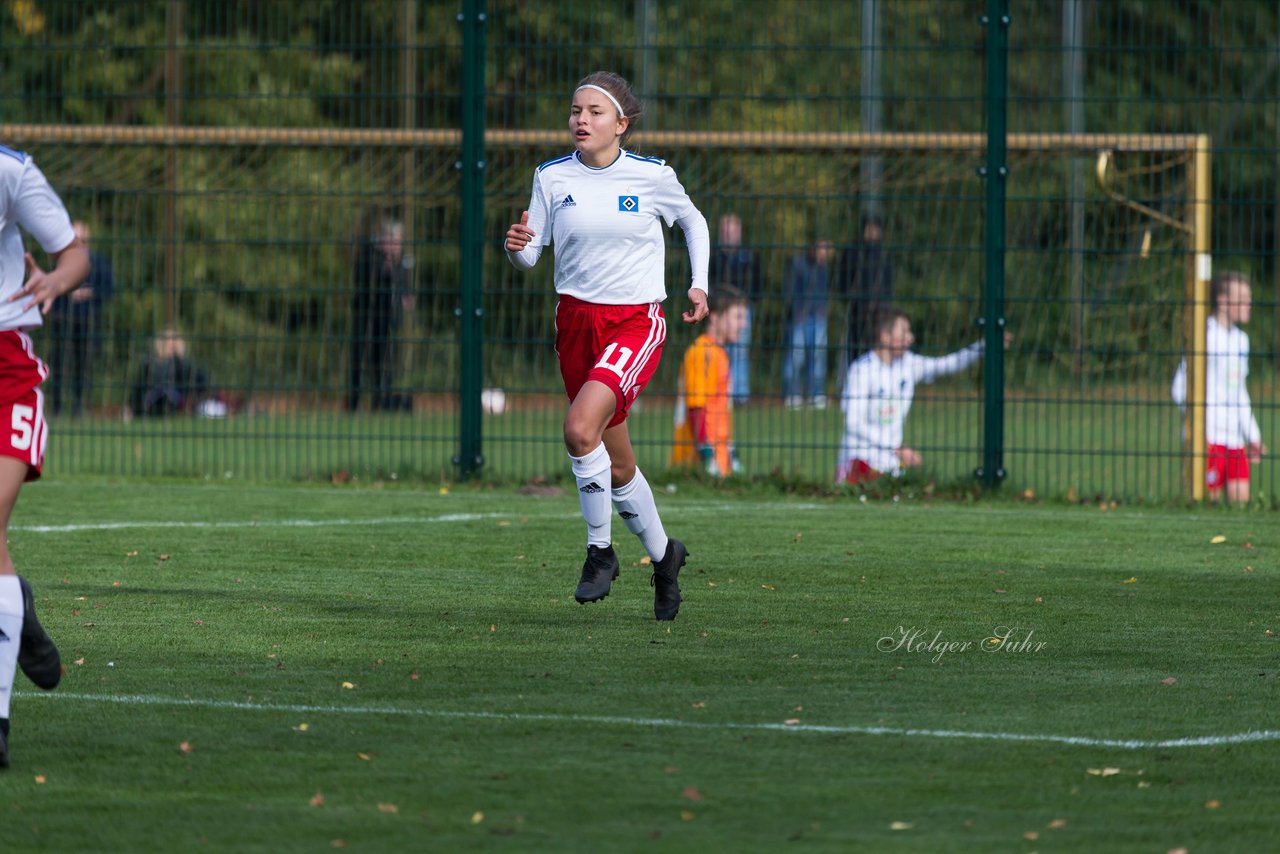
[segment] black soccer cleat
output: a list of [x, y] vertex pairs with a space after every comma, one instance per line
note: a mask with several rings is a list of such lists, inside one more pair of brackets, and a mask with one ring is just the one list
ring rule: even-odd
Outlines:
[[61, 661], [57, 647], [39, 622], [35, 610], [34, 596], [29, 582], [19, 575], [24, 608], [24, 617], [19, 646], [18, 663], [25, 675], [40, 688], [51, 691], [58, 685], [61, 677]]
[[654, 565], [651, 583], [655, 590], [654, 611], [656, 619], [660, 621], [675, 620], [682, 600], [678, 584], [678, 574], [686, 562], [688, 555], [687, 549], [681, 541], [670, 537], [664, 557]]
[[620, 569], [618, 560], [612, 546], [601, 547], [589, 545], [580, 581], [575, 592], [575, 598], [578, 603], [584, 604], [601, 600], [609, 594], [612, 582], [619, 576]]

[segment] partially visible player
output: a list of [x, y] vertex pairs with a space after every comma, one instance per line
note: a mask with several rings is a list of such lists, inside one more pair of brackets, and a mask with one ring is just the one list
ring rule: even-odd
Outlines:
[[681, 600], [677, 577], [689, 554], [681, 541], [667, 538], [649, 485], [637, 466], [626, 423], [629, 408], [657, 369], [666, 335], [663, 224], [680, 223], [688, 247], [692, 275], [688, 296], [692, 307], [682, 315], [686, 323], [698, 322], [706, 316], [709, 235], [706, 222], [669, 166], [659, 159], [639, 156], [622, 148], [643, 110], [625, 79], [606, 71], [585, 76], [572, 94], [568, 125], [576, 150], [536, 167], [529, 207], [506, 233], [505, 246], [510, 261], [522, 271], [533, 267], [545, 246], [555, 245], [556, 348], [566, 392], [571, 402], [564, 424], [564, 438], [578, 488], [581, 509], [587, 525], [587, 556], [574, 597], [581, 604], [606, 598], [620, 566], [611, 544], [611, 499], [628, 528], [639, 537], [652, 562], [656, 619], [675, 619]]
[[[908, 315], [900, 309], [888, 307], [879, 312], [874, 322], [875, 346], [850, 363], [842, 403], [845, 420], [845, 433], [839, 457], [836, 478], [837, 482], [854, 484], [877, 479], [884, 473], [899, 477], [906, 468], [920, 466], [924, 459], [915, 449], [903, 445], [905, 421], [912, 403], [916, 385], [965, 370], [982, 358], [984, 347], [982, 340], [943, 357], [925, 357], [910, 350], [914, 339]], [[1006, 333], [1006, 346], [1010, 339]]]
[[[1206, 323], [1205, 383], [1206, 489], [1210, 500], [1220, 500], [1224, 493], [1230, 502], [1248, 502], [1250, 498], [1250, 463], [1257, 464], [1268, 451], [1262, 441], [1260, 427], [1253, 414], [1247, 386], [1249, 343], [1247, 334], [1239, 327], [1249, 321], [1251, 314], [1251, 287], [1248, 277], [1235, 271], [1216, 275], [1211, 282], [1212, 313]], [[1186, 361], [1184, 357], [1176, 372], [1171, 387], [1171, 398], [1185, 413], [1186, 401]]]
[[730, 286], [717, 286], [716, 292], [708, 298], [709, 312], [706, 331], [695, 340], [684, 356], [679, 380], [681, 392], [676, 409], [677, 413], [671, 458], [672, 466], [686, 466], [699, 461], [712, 476], [721, 477], [740, 472], [741, 468], [733, 443], [731, 359], [726, 347], [737, 342], [747, 322], [747, 302], [744, 295]]
[[[0, 544], [0, 768], [8, 767], [11, 693], [17, 666], [40, 688], [53, 689], [61, 679], [61, 664], [58, 650], [36, 618], [33, 592], [27, 580], [17, 575], [8, 547], [7, 528], [23, 482], [39, 479], [47, 436], [40, 385], [47, 375], [46, 365], [35, 355], [28, 331], [41, 325], [54, 300], [76, 289], [91, 271], [88, 250], [76, 236], [69, 216], [57, 194], [28, 155], [0, 145], [0, 292]], [[54, 260], [54, 269], [46, 273], [24, 249], [20, 228], [31, 234]]]

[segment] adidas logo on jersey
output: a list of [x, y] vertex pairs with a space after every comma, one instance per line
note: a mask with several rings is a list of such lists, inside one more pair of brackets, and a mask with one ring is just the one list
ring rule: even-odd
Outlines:
[[605, 490], [599, 484], [593, 481], [581, 487], [579, 491], [589, 494], [595, 494], [603, 492]]
[[620, 517], [625, 520], [630, 520], [638, 517], [639, 514], [634, 512], [628, 511], [619, 511]]
[[567, 195], [559, 207], [562, 209], [564, 208], [576, 206], [576, 203], [571, 195]]

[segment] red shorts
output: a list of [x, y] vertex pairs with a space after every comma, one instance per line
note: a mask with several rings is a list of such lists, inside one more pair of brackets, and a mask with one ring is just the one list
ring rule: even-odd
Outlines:
[[1222, 489], [1226, 482], [1235, 480], [1250, 481], [1250, 465], [1247, 452], [1242, 448], [1229, 448], [1223, 445], [1208, 444], [1206, 449], [1205, 476], [1207, 489], [1213, 490]]
[[860, 459], [855, 459], [843, 465], [837, 473], [837, 482], [855, 484], [877, 480], [881, 473], [871, 467], [864, 461]]
[[47, 427], [43, 413], [43, 395], [39, 387], [48, 374], [47, 366], [35, 355], [31, 338], [26, 332], [0, 330], [0, 455], [16, 458], [29, 464], [25, 480], [30, 481], [40, 478], [47, 437]]
[[666, 335], [665, 318], [659, 303], [635, 305], [603, 305], [590, 303], [561, 294], [556, 307], [556, 331], [555, 346], [566, 392], [571, 402], [588, 380], [600, 381], [614, 390], [617, 408], [607, 427], [613, 427], [625, 421], [630, 406], [652, 377], [659, 364]]

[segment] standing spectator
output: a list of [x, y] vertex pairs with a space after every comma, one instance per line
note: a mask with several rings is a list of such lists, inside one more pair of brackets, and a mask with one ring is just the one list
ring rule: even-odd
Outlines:
[[710, 245], [707, 223], [668, 164], [658, 158], [637, 156], [622, 147], [644, 110], [625, 78], [599, 70], [582, 79], [572, 95], [567, 122], [575, 151], [536, 167], [529, 208], [509, 227], [504, 244], [508, 258], [521, 271], [532, 268], [547, 245], [555, 246], [555, 348], [569, 404], [562, 431], [586, 525], [587, 554], [574, 598], [582, 605], [606, 598], [621, 568], [610, 538], [613, 508], [640, 540], [651, 561], [655, 619], [674, 620], [682, 602], [677, 577], [689, 554], [682, 541], [667, 536], [650, 486], [637, 464], [627, 421], [630, 408], [657, 369], [666, 338], [663, 223], [681, 225], [689, 255], [691, 272], [684, 322], [697, 323], [707, 315], [707, 274]]
[[874, 323], [878, 310], [893, 304], [893, 262], [883, 243], [882, 221], [878, 216], [868, 215], [863, 217], [860, 242], [844, 249], [841, 267], [842, 282], [848, 302], [845, 365], [850, 364], [861, 354], [876, 345]]
[[82, 221], [73, 221], [74, 232], [88, 250], [92, 269], [86, 281], [66, 299], [55, 301], [50, 313], [51, 346], [49, 364], [50, 371], [48, 400], [53, 414], [58, 415], [62, 410], [66, 378], [69, 374], [71, 413], [78, 418], [83, 412], [86, 399], [91, 392], [93, 370], [101, 352], [102, 332], [101, 327], [104, 310], [114, 293], [114, 279], [109, 262], [91, 246], [91, 228]]
[[750, 395], [750, 352], [752, 307], [761, 297], [762, 279], [760, 262], [756, 252], [742, 245], [742, 222], [738, 214], [730, 212], [721, 216], [718, 225], [718, 244], [714, 247], [709, 263], [708, 280], [717, 288], [724, 285], [734, 286], [744, 299], [745, 317], [738, 340], [724, 345], [730, 360], [730, 379], [732, 400], [736, 406], [746, 405]]
[[352, 304], [353, 331], [350, 358], [350, 382], [347, 406], [348, 411], [358, 411], [363, 391], [368, 387], [373, 393], [372, 406], [373, 410], [406, 410], [411, 408], [411, 399], [392, 393], [394, 361], [394, 337], [403, 313], [412, 310], [414, 300], [407, 287], [407, 269], [403, 252], [403, 227], [398, 220], [386, 216], [378, 224], [376, 231], [358, 247], [354, 273], [355, 285]]
[[[53, 302], [77, 288], [90, 272], [89, 254], [74, 231], [66, 208], [29, 155], [0, 145], [0, 420], [7, 428], [0, 432], [0, 770], [9, 766], [10, 717], [14, 678], [18, 668], [38, 687], [50, 691], [60, 683], [61, 661], [57, 647], [37, 619], [32, 586], [16, 570], [8, 542], [8, 525], [24, 483], [40, 479], [48, 431], [43, 412], [43, 396], [39, 388], [48, 368], [35, 354], [28, 331], [41, 325]], [[22, 230], [30, 234], [53, 260], [53, 269], [46, 273], [24, 249]], [[56, 568], [57, 561], [50, 552], [44, 558]]]
[[832, 243], [825, 239], [819, 241], [806, 252], [794, 258], [788, 270], [784, 292], [789, 305], [789, 348], [784, 365], [784, 392], [788, 407], [797, 408], [807, 400], [816, 408], [825, 409], [827, 405], [826, 391], [827, 329], [830, 266], [834, 251]]
[[[1251, 286], [1248, 278], [1241, 273], [1227, 272], [1214, 277], [1211, 284], [1212, 313], [1207, 321], [1205, 351], [1205, 422], [1206, 456], [1205, 475], [1208, 498], [1219, 501], [1225, 492], [1228, 501], [1242, 503], [1250, 500], [1250, 464], [1258, 464], [1268, 451], [1262, 441], [1260, 426], [1252, 412], [1251, 400], [1247, 387], [1249, 338], [1239, 326], [1248, 322], [1251, 316]], [[1185, 411], [1186, 403], [1186, 361], [1184, 357], [1177, 370], [1170, 390], [1174, 402]]]
[[730, 358], [726, 350], [739, 336], [744, 325], [747, 311], [745, 298], [732, 286], [721, 286], [708, 296], [709, 313], [706, 331], [696, 339], [684, 356], [679, 379], [680, 393], [676, 409], [676, 420], [671, 462], [672, 467], [699, 463], [715, 478], [741, 473], [742, 469], [733, 440]]

